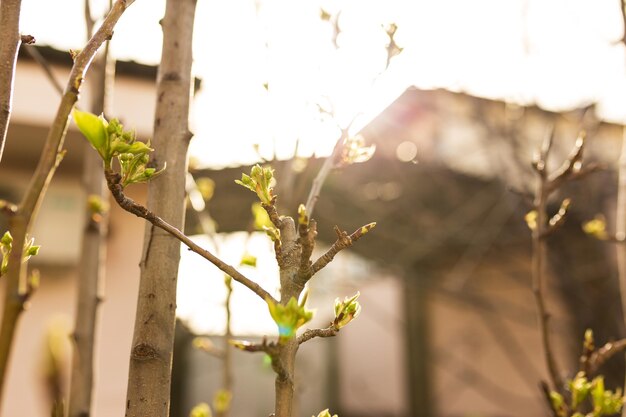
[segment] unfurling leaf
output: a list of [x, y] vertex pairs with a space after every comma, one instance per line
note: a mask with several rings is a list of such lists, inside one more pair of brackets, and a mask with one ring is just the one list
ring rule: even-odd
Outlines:
[[624, 401], [620, 387], [614, 392], [605, 389], [603, 376], [597, 376], [592, 382], [591, 395], [593, 407], [593, 415], [598, 417], [612, 415], [619, 413], [621, 411]]
[[592, 384], [588, 381], [584, 372], [579, 372], [574, 378], [573, 380], [569, 381], [569, 388], [572, 396], [571, 403], [572, 409], [576, 409], [587, 397], [590, 391]]
[[110, 158], [108, 154], [108, 143], [107, 122], [102, 118], [91, 113], [79, 111], [75, 109], [73, 112], [74, 121], [81, 132], [87, 139], [95, 150], [100, 154], [103, 159]]
[[149, 155], [153, 150], [150, 146], [150, 142], [145, 143], [136, 140], [135, 132], [124, 130], [123, 125], [116, 119], [107, 122], [103, 117], [98, 117], [93, 114], [74, 110], [74, 118], [80, 130], [98, 152], [103, 160], [107, 169], [112, 169], [112, 159], [117, 158], [120, 165], [121, 185], [124, 187], [130, 184], [145, 182], [164, 172], [165, 167], [158, 171], [152, 167], [148, 167]]
[[27, 237], [24, 243], [22, 262], [25, 262], [29, 260], [31, 256], [36, 256], [38, 253], [41, 247], [40, 245], [34, 245], [34, 238], [29, 238]]
[[361, 307], [357, 300], [361, 293], [357, 292], [354, 296], [350, 297], [345, 297], [343, 303], [338, 297], [335, 301], [335, 318], [332, 324], [338, 329], [340, 329], [348, 324], [360, 314]]
[[253, 167], [252, 167], [250, 175], [242, 174], [241, 180], [235, 180], [236, 183], [243, 186], [256, 193], [261, 202], [268, 205], [272, 203], [274, 196], [272, 193], [273, 189], [271, 184], [273, 179], [273, 169], [270, 167], [264, 168], [257, 164]]
[[312, 319], [313, 315], [313, 311], [307, 310], [304, 305], [306, 298], [300, 303], [293, 296], [286, 305], [275, 303], [270, 299], [266, 300], [270, 314], [272, 318], [278, 326], [279, 334], [279, 343], [283, 343], [295, 335], [299, 327], [300, 327]]

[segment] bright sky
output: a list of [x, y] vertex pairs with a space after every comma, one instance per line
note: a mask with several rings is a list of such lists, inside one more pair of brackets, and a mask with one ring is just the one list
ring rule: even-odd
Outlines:
[[[611, 120], [626, 120], [626, 58], [621, 44], [622, 24], [618, 8], [621, 0], [391, 0], [238, 0], [216, 1], [198, 0], [194, 47], [196, 76], [202, 78], [202, 88], [195, 101], [193, 126], [196, 134], [191, 150], [198, 161], [216, 166], [257, 161], [256, 143], [262, 156], [291, 157], [298, 141], [301, 155], [330, 153], [340, 127], [357, 115], [361, 115], [355, 129], [366, 123], [411, 85], [426, 88], [444, 87], [481, 96], [537, 104], [550, 110], [562, 110], [597, 102], [604, 118]], [[60, 49], [81, 48], [84, 41], [83, 0], [23, 0], [22, 32], [35, 35], [39, 44], [50, 44]], [[160, 56], [161, 32], [158, 22], [164, 11], [164, 0], [136, 0], [117, 26], [111, 49], [117, 58], [156, 64]], [[181, 296], [194, 303], [182, 303], [178, 313], [190, 319], [198, 330], [220, 331], [199, 316], [219, 317], [222, 293], [219, 274], [212, 288], [197, 287], [207, 281], [195, 263], [202, 260], [185, 258], [181, 271], [195, 271], [194, 285], [181, 284]], [[404, 50], [381, 77], [388, 39], [382, 27], [392, 22], [398, 23], [396, 40]], [[341, 32], [334, 47], [332, 24], [319, 18], [321, 6], [334, 17], [341, 10], [339, 21]], [[222, 244], [219, 249], [236, 264], [241, 250], [241, 242], [233, 245]], [[260, 328], [258, 323], [247, 324], [235, 317], [235, 326], [240, 333]], [[317, 105], [334, 108], [335, 120], [320, 115]], [[107, 5], [109, 0], [91, 0], [94, 13]], [[268, 266], [258, 279], [262, 280], [276, 273]], [[256, 302], [239, 295], [239, 305], [252, 305]], [[255, 238], [249, 241], [256, 249], [266, 244]], [[262, 333], [273, 325], [267, 320], [261, 325]]]
[[[195, 72], [204, 82], [196, 101], [192, 152], [202, 162], [219, 166], [258, 159], [254, 146], [259, 143], [261, 155], [269, 158], [274, 150], [279, 157], [291, 157], [298, 139], [301, 154], [328, 153], [337, 134], [337, 124], [344, 126], [354, 115], [363, 114], [357, 128], [372, 118], [409, 85], [450, 88], [492, 98], [503, 98], [560, 110], [598, 101], [603, 118], [626, 120], [626, 72], [624, 47], [618, 42], [622, 29], [618, 0], [447, 0], [427, 1], [405, 0], [246, 0], [214, 1], [198, 0], [195, 40]], [[35, 34], [39, 44], [51, 44], [61, 49], [80, 48], [84, 40], [83, 0], [23, 0], [22, 32]], [[113, 51], [118, 58], [157, 64], [160, 53], [161, 32], [158, 22], [164, 12], [164, 0], [136, 0], [114, 32]], [[387, 38], [380, 25], [398, 23], [397, 41], [404, 49], [384, 76], [373, 85], [384, 63]], [[335, 16], [341, 9], [339, 49], [334, 48], [332, 24], [320, 19], [320, 6]], [[317, 105], [330, 103], [335, 109], [336, 121], [320, 116]], [[109, 0], [91, 0], [95, 15]]]

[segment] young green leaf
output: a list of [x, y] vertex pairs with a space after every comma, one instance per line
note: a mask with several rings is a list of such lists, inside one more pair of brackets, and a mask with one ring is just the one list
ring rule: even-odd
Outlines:
[[73, 117], [75, 122], [81, 133], [85, 136], [92, 146], [103, 158], [107, 158], [107, 145], [108, 139], [107, 126], [107, 122], [103, 119], [91, 113], [79, 111], [75, 109], [73, 112]]

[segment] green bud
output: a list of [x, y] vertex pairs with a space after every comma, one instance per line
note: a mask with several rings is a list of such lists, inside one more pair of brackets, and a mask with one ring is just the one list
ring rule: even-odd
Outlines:
[[154, 150], [149, 147], [149, 146], [142, 142], [137, 141], [132, 144], [129, 148], [127, 152], [137, 155], [138, 154], [146, 154]]
[[0, 244], [9, 248], [10, 249], [12, 245], [13, 240], [12, 236], [9, 231], [6, 231], [0, 240]]
[[372, 222], [368, 224], [361, 227], [361, 234], [363, 235], [367, 233], [375, 227], [376, 227], [377, 223], [376, 222]]
[[104, 201], [101, 196], [94, 194], [90, 194], [87, 199], [87, 208], [91, 214], [100, 214], [100, 215], [104, 214], [109, 211], [109, 206], [108, 202]]
[[240, 264], [241, 265], [245, 265], [253, 267], [257, 267], [257, 257], [254, 256], [248, 253], [245, 253], [242, 258]]
[[308, 226], [309, 222], [309, 220], [308, 216], [306, 212], [306, 207], [302, 204], [300, 204], [298, 208], [298, 224]]
[[191, 411], [189, 417], [212, 417], [212, 413], [210, 408], [208, 404], [204, 403], [200, 403], [195, 406], [194, 407]]
[[217, 413], [222, 414], [226, 412], [230, 409], [230, 406], [232, 398], [232, 392], [224, 389], [219, 389], [215, 394], [213, 401], [213, 406]]
[[354, 296], [350, 297], [351, 298], [345, 297], [343, 303], [338, 297], [335, 301], [335, 305], [334, 309], [335, 313], [335, 318], [333, 322], [334, 326], [338, 329], [340, 329], [348, 324], [360, 314], [361, 308], [360, 304], [356, 301], [360, 295], [358, 291]]
[[562, 395], [556, 392], [552, 391], [549, 394], [552, 407], [553, 410], [555, 411], [556, 415], [560, 417], [564, 408], [564, 400]]
[[111, 150], [114, 155], [121, 154], [125, 154], [119, 157], [125, 159], [123, 160], [128, 160], [132, 159], [134, 155], [130, 151], [132, 145], [129, 144], [120, 140], [116, 140], [111, 142]]
[[27, 249], [26, 254], [26, 256], [36, 256], [38, 253], [41, 246], [39, 245], [34, 245], [36, 246], [31, 246]]

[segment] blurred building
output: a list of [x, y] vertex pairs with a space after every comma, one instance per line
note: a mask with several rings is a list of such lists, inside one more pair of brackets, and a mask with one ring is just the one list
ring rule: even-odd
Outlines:
[[[530, 208], [525, 198], [532, 189], [531, 156], [550, 127], [555, 126], [555, 168], [567, 154], [580, 128], [589, 130], [588, 157], [615, 167], [623, 128], [592, 119], [592, 111], [558, 114], [446, 91], [421, 91], [411, 87], [361, 133], [368, 142], [378, 145], [373, 160], [332, 173], [324, 188], [315, 213], [322, 245], [334, 242], [333, 224], [350, 231], [374, 220], [379, 226], [348, 251], [358, 255], [341, 259], [315, 283], [311, 302], [318, 306], [318, 323], [330, 320], [332, 300], [361, 290], [362, 316], [332, 340], [313, 340], [302, 347], [299, 359], [299, 415], [309, 416], [327, 407], [342, 417], [465, 416], [508, 417], [546, 414], [546, 408], [538, 384], [546, 376], [530, 283], [530, 235], [522, 218]], [[44, 335], [53, 317], [64, 315], [71, 329], [85, 198], [80, 185], [81, 157], [87, 144], [72, 128], [66, 141], [67, 154], [53, 181], [33, 234], [43, 250], [31, 263], [42, 271], [42, 285], [21, 319], [8, 378], [2, 416], [49, 416], [41, 364]], [[610, 170], [563, 189], [563, 195], [573, 196], [573, 207], [566, 225], [549, 240], [551, 259], [548, 290], [551, 325], [562, 369], [574, 373], [583, 329], [594, 327], [599, 343], [623, 335], [610, 247], [585, 237], [578, 224], [601, 210], [611, 219], [615, 186], [614, 173]], [[123, 413], [144, 223], [112, 204], [105, 299], [100, 309], [95, 417], [119, 416]], [[0, 166], [0, 198], [17, 202], [28, 182], [59, 99], [38, 64], [23, 57], [18, 63], [14, 110], [6, 150]], [[195, 402], [208, 401], [219, 386], [221, 361], [191, 348], [192, 335], [181, 325], [175, 357], [172, 416], [184, 416]], [[133, 63], [118, 63], [114, 111], [143, 138], [151, 135], [156, 69]], [[268, 414], [273, 402], [273, 376], [259, 355], [236, 353], [233, 417]], [[247, 167], [217, 171], [197, 170], [193, 176], [212, 178], [217, 187], [207, 208], [223, 233], [247, 230], [253, 194], [232, 184]], [[301, 202], [321, 161], [276, 161], [277, 177], [292, 175], [292, 186], [280, 204], [287, 210]], [[68, 72], [69, 56], [45, 49], [41, 50], [62, 81]], [[614, 365], [606, 370], [612, 382], [622, 381], [623, 368]], [[197, 219], [189, 212], [187, 233], [199, 233]], [[130, 193], [140, 201], [145, 199], [145, 188], [137, 187]]]

